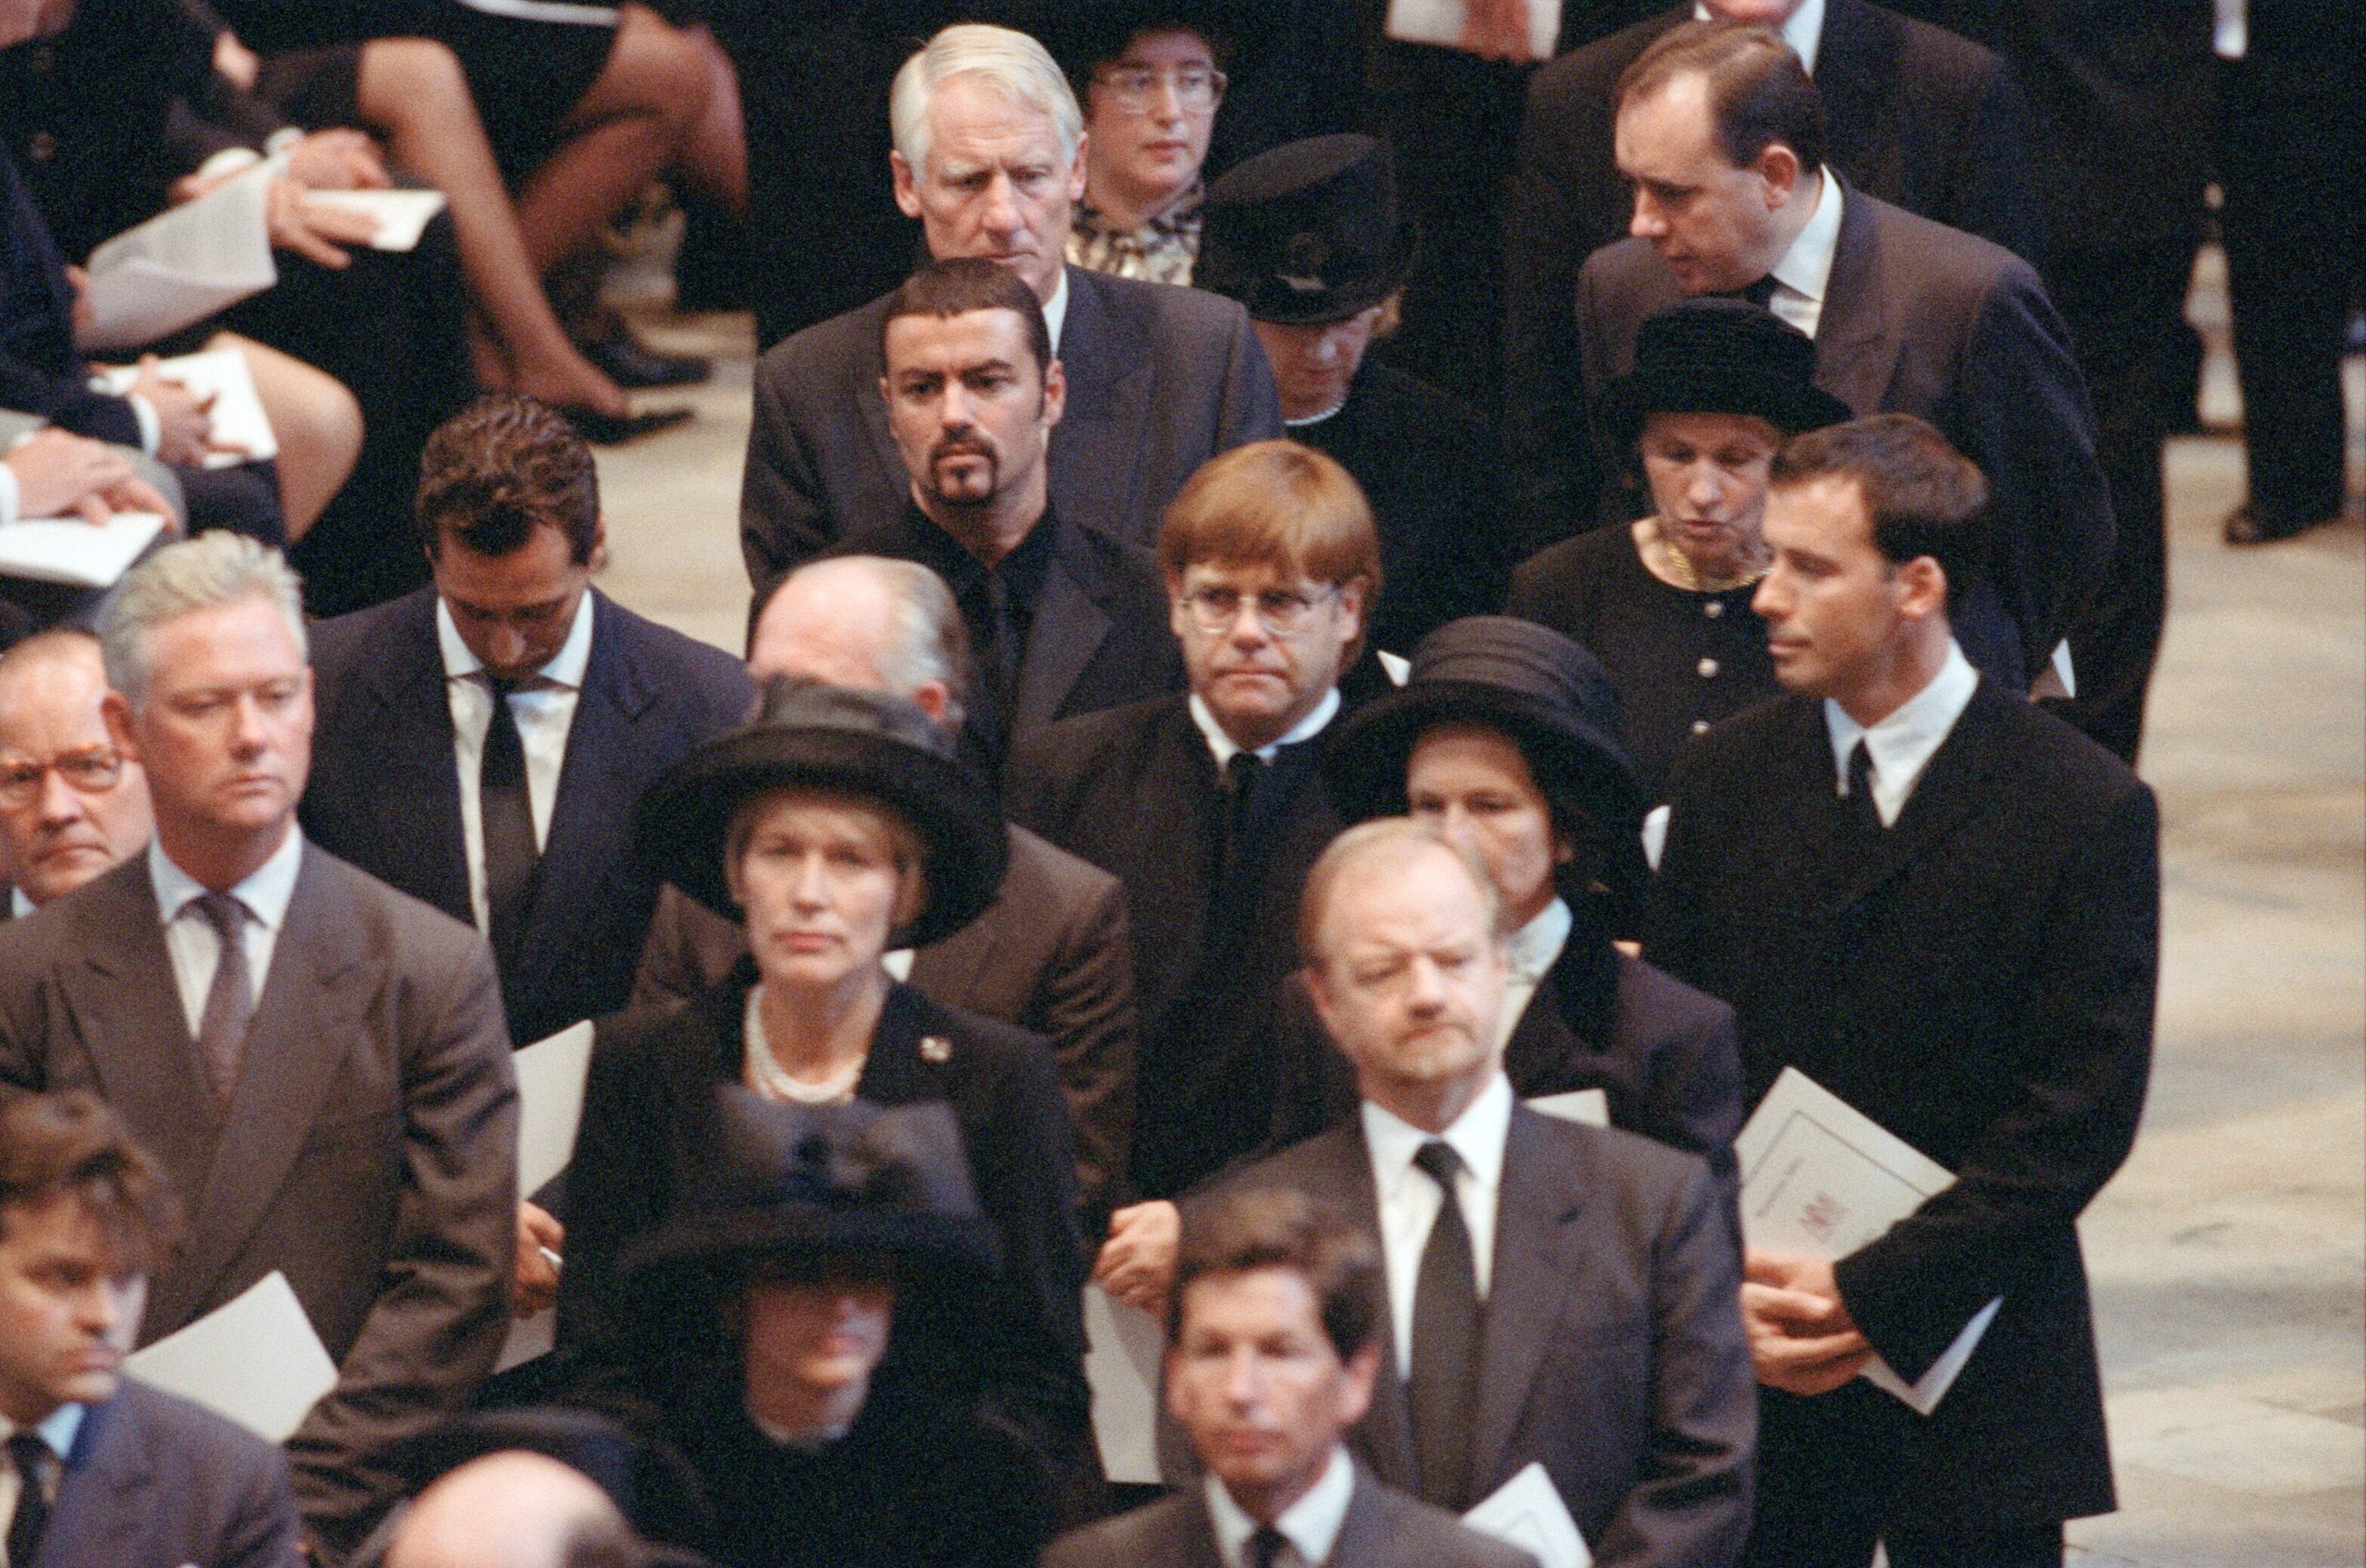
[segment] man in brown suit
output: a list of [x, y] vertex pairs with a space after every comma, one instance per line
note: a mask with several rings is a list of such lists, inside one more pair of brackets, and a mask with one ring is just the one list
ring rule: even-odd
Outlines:
[[[954, 936], [888, 961], [909, 961], [908, 980], [933, 1001], [1029, 1028], [1051, 1040], [1076, 1136], [1079, 1188], [1087, 1227], [1096, 1236], [1111, 1208], [1122, 1204], [1134, 1112], [1135, 1015], [1131, 954], [1124, 893], [1115, 877], [1013, 825], [1009, 865], [996, 904]], [[783, 674], [904, 696], [950, 729], [959, 727], [970, 684], [964, 625], [946, 585], [923, 565], [882, 557], [845, 555], [810, 565], [790, 575], [763, 608], [751, 640], [750, 670], [759, 684]], [[663, 892], [633, 991], [635, 1005], [682, 1002], [725, 977], [746, 951], [742, 931], [669, 886]]]
[[190, 1206], [190, 1244], [155, 1275], [140, 1337], [150, 1342], [214, 1310], [274, 1270], [284, 1273], [340, 1376], [287, 1444], [308, 1543], [319, 1560], [335, 1562], [400, 1490], [386, 1453], [458, 1408], [490, 1367], [502, 1340], [514, 1228], [517, 1113], [508, 1043], [489, 950], [476, 932], [304, 843], [294, 815], [310, 767], [312, 705], [297, 578], [274, 552], [218, 531], [160, 551], [125, 577], [99, 623], [111, 687], [104, 708], [113, 746], [146, 769], [156, 826], [149, 850], [0, 932], [0, 1087], [97, 1091], [155, 1154]]

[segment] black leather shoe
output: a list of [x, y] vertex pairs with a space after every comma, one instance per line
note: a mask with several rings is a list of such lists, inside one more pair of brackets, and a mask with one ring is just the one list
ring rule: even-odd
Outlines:
[[2225, 541], [2231, 546], [2245, 547], [2275, 542], [2294, 538], [2306, 531], [2309, 525], [2272, 525], [2253, 504], [2246, 503], [2228, 515], [2224, 523], [2222, 531]]
[[705, 382], [713, 375], [712, 360], [701, 357], [662, 355], [639, 344], [627, 333], [580, 346], [585, 357], [618, 385], [630, 390], [690, 385]]
[[692, 419], [693, 409], [678, 406], [614, 416], [587, 409], [566, 409], [560, 410], [587, 443], [601, 445], [616, 445], [677, 426]]

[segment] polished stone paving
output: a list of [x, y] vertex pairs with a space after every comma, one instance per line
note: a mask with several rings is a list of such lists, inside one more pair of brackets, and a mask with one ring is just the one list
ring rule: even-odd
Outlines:
[[[2131, 1160], [2084, 1217], [2117, 1467], [2121, 1512], [2071, 1526], [2073, 1563], [2154, 1568], [2325, 1568], [2366, 1562], [2366, 530], [2353, 520], [2274, 548], [2237, 553], [2218, 541], [2217, 520], [2240, 499], [2242, 452], [2233, 438], [2180, 438], [2168, 448], [2174, 600], [2142, 772], [2160, 793], [2165, 817], [2165, 945], [2156, 1065], [2145, 1122]], [[725, 648], [740, 647], [748, 593], [737, 547], [737, 499], [748, 419], [750, 366], [744, 323], [721, 317], [648, 323], [655, 342], [723, 353], [716, 381], [690, 395], [700, 418], [678, 431], [601, 456], [613, 555], [602, 585], [632, 607]], [[2230, 377], [2214, 364], [2204, 410], [2231, 418]], [[2194, 312], [2208, 329], [2218, 325], [2205, 289]], [[2366, 407], [2354, 373], [2352, 409]]]

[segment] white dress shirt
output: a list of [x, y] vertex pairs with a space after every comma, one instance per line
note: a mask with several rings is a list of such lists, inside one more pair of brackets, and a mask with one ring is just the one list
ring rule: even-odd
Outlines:
[[[21, 1429], [6, 1416], [0, 1415], [0, 1562], [6, 1562], [6, 1533], [13, 1524], [19, 1499], [20, 1478], [6, 1453], [5, 1444]], [[70, 1453], [84, 1419], [86, 1406], [73, 1403], [63, 1404], [33, 1428], [61, 1464]]]
[[1532, 1000], [1541, 980], [1560, 955], [1572, 927], [1574, 918], [1566, 902], [1556, 896], [1546, 907], [1512, 935], [1508, 942], [1510, 967], [1496, 1038], [1497, 1049], [1503, 1049]]
[[1049, 340], [1055, 358], [1058, 355], [1069, 297], [1067, 267], [1064, 265], [1061, 269], [1053, 298], [1043, 308]]
[[[196, 1037], [221, 956], [220, 940], [213, 924], [193, 904], [210, 891], [174, 863], [152, 837], [147, 849], [147, 861], [183, 1010], [193, 1040]], [[279, 932], [284, 924], [300, 866], [303, 837], [291, 822], [283, 843], [259, 869], [226, 891], [246, 910], [240, 931], [254, 1003], [260, 1005]]]
[[1507, 1078], [1498, 1072], [1460, 1117], [1440, 1136], [1425, 1132], [1368, 1100], [1360, 1107], [1361, 1123], [1372, 1167], [1398, 1373], [1409, 1377], [1415, 1290], [1422, 1254], [1440, 1209], [1439, 1184], [1413, 1164], [1415, 1154], [1433, 1137], [1442, 1137], [1462, 1161], [1456, 1189], [1471, 1246], [1477, 1298], [1483, 1304], [1488, 1295], [1505, 1149], [1514, 1099]]
[[[545, 845], [564, 764], [568, 735], [579, 699], [592, 640], [593, 596], [587, 590], [580, 600], [567, 637], [557, 654], [537, 673], [531, 685], [514, 691], [509, 700], [524, 752], [530, 808], [538, 851]], [[447, 606], [439, 596], [436, 608], [437, 635], [445, 675], [472, 910], [479, 929], [490, 932], [481, 796], [482, 756], [492, 718], [493, 689], [481, 662], [461, 639]]]
[[[1343, 1447], [1335, 1447], [1323, 1475], [1310, 1490], [1273, 1523], [1287, 1545], [1276, 1559], [1276, 1568], [1322, 1568], [1331, 1554], [1353, 1496], [1353, 1465]], [[1260, 1525], [1233, 1501], [1224, 1484], [1211, 1472], [1202, 1482], [1220, 1555], [1226, 1568], [1250, 1568], [1250, 1542]]]
[[[1783, 40], [1801, 60], [1804, 68], [1811, 77], [1815, 69], [1825, 12], [1825, 0], [1804, 0], [1779, 29]], [[1713, 19], [1708, 6], [1696, 1], [1693, 12], [1696, 20]]]
[[1820, 189], [1811, 219], [1771, 271], [1776, 286], [1768, 304], [1772, 313], [1812, 338], [1816, 335], [1839, 237], [1843, 202], [1839, 182], [1827, 163], [1819, 175]]
[[[1275, 741], [1256, 749], [1255, 754], [1261, 761], [1270, 763], [1280, 747], [1303, 742], [1321, 733], [1339, 711], [1342, 701], [1335, 686], [1301, 722]], [[1243, 748], [1231, 738], [1199, 695], [1194, 692], [1188, 699], [1189, 712], [1212, 750], [1219, 772], [1226, 771], [1231, 759]]]
[[1976, 689], [1979, 675], [1953, 638], [1942, 670], [1918, 694], [1869, 729], [1850, 718], [1838, 703], [1827, 699], [1823, 705], [1835, 763], [1837, 793], [1845, 798], [1848, 792], [1848, 760], [1860, 737], [1865, 740], [1871, 763], [1871, 792], [1884, 825], [1894, 825], [1928, 763], [1952, 730]]
[[25, 918], [37, 912], [37, 908], [21, 888], [10, 887], [12, 918]]

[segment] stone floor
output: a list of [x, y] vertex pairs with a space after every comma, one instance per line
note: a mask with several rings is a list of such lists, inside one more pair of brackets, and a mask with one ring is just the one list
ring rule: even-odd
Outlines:
[[[2109, 1398], [2122, 1511], [2072, 1526], [2073, 1562], [2163, 1568], [2318, 1568], [2366, 1562], [2366, 531], [2354, 519], [2275, 548], [2237, 553], [2218, 542], [2216, 521], [2241, 498], [2242, 449], [2224, 436], [2178, 439], [2168, 449], [2174, 602], [2142, 772], [2162, 796], [2165, 829], [2164, 973], [2153, 1091], [2133, 1158], [2084, 1218]], [[739, 647], [748, 597], [735, 534], [750, 375], [745, 323], [732, 317], [650, 322], [653, 340], [723, 355], [716, 381], [690, 395], [700, 417], [686, 428], [601, 456], [613, 554], [603, 586], [633, 607], [725, 648]], [[2220, 356], [2203, 406], [2221, 423], [2233, 419], [2231, 379]], [[2218, 319], [2206, 270], [2193, 314], [2214, 337]], [[2366, 408], [2366, 385], [2353, 373], [2352, 409]]]

